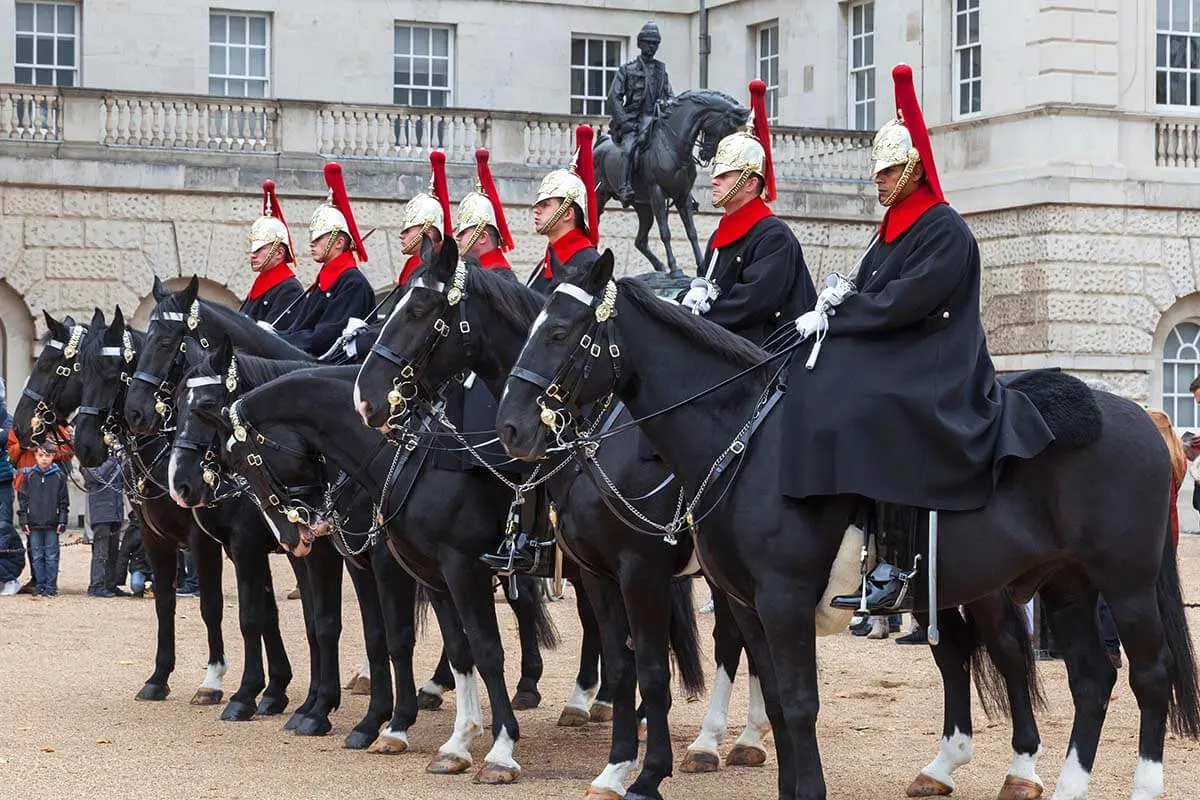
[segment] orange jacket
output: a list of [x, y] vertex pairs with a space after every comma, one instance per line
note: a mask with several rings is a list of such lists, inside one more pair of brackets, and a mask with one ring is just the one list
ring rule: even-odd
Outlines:
[[[8, 457], [14, 467], [13, 492], [19, 491], [25, 477], [21, 470], [36, 464], [35, 448], [23, 448], [14, 430], [10, 427], [7, 445]], [[67, 426], [60, 426], [56, 429], [54, 440], [57, 446], [57, 450], [54, 461], [63, 464], [70, 461], [74, 454], [71, 432]]]

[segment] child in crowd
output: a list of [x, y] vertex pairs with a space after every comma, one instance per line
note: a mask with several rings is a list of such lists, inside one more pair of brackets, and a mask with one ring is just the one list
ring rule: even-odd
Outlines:
[[37, 580], [33, 597], [56, 597], [59, 562], [59, 535], [65, 532], [69, 510], [67, 475], [55, 461], [56, 446], [49, 441], [37, 446], [35, 465], [22, 470], [23, 476], [18, 493], [18, 513], [22, 529], [28, 537], [31, 560]]
[[0, 515], [0, 596], [16, 595], [21, 586], [19, 578], [25, 564], [25, 551], [20, 537], [10, 521], [4, 519]]

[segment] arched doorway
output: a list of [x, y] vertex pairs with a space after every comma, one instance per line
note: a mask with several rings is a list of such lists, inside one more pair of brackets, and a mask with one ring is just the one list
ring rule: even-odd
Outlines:
[[[206, 278], [199, 278], [199, 297], [236, 309], [240, 307], [240, 301], [227, 287]], [[144, 330], [148, 327], [149, 316], [157, 302], [151, 294], [142, 299], [137, 308], [130, 323], [136, 328]], [[190, 281], [191, 277], [175, 277], [164, 282], [167, 289], [173, 292], [183, 289]]]
[[23, 299], [6, 281], [0, 279], [0, 374], [4, 379], [11, 411], [29, 376], [36, 355], [35, 346], [37, 339], [33, 316]]

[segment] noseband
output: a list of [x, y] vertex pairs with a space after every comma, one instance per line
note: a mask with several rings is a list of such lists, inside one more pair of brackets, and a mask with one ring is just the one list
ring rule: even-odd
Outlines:
[[81, 365], [77, 357], [80, 344], [88, 329], [85, 325], [77, 324], [71, 329], [68, 341], [64, 343], [58, 340], [51, 340], [46, 346], [52, 349], [62, 350], [63, 362], [56, 366], [50, 387], [44, 396], [26, 385], [22, 391], [22, 395], [34, 401], [36, 405], [30, 419], [31, 434], [36, 437], [44, 430], [49, 432], [58, 421], [57, 415], [54, 409], [69, 379], [81, 370]]

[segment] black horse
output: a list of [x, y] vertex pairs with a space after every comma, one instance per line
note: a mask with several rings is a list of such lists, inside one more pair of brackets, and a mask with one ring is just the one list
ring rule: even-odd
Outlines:
[[[634, 244], [659, 272], [668, 270], [673, 277], [682, 275], [671, 246], [668, 212], [670, 204], [675, 207], [681, 218], [698, 266], [703, 257], [694, 222], [695, 203], [691, 193], [697, 176], [697, 146], [699, 161], [706, 164], [713, 158], [720, 140], [746, 123], [750, 111], [727, 94], [711, 90], [683, 91], [667, 102], [650, 129], [634, 180], [634, 207], [640, 221]], [[626, 155], [608, 136], [601, 136], [594, 148], [598, 201], [601, 212], [623, 181]], [[666, 268], [649, 247], [648, 233], [656, 220], [668, 261]]]
[[[765, 351], [701, 318], [660, 300], [635, 280], [613, 281], [611, 252], [556, 291], [531, 333], [501, 399], [497, 423], [501, 439], [511, 454], [533, 460], [545, 454], [553, 432], [571, 428], [572, 409], [615, 392], [629, 407], [652, 442], [686, 485], [698, 526], [698, 553], [707, 573], [735, 599], [734, 613], [758, 661], [779, 759], [779, 798], [825, 798], [826, 788], [814, 729], [819, 705], [813, 620], [838, 546], [860, 507], [859, 497], [834, 497], [802, 502], [786, 499], [779, 490], [780, 451], [785, 446], [779, 416], [767, 413], [746, 448], [746, 427], [782, 377]], [[1098, 592], [1107, 601], [1128, 656], [1130, 682], [1142, 713], [1133, 796], [1140, 799], [1163, 796], [1162, 756], [1168, 718], [1177, 732], [1196, 738], [1200, 732], [1196, 669], [1168, 527], [1170, 466], [1164, 443], [1145, 411], [1131, 402], [1052, 372], [1029, 378], [1028, 391], [1068, 392], [1078, 399], [1065, 413], [1040, 405], [1059, 441], [1039, 457], [1006, 466], [990, 504], [978, 511], [940, 515], [940, 565], [939, 606], [950, 610], [1008, 586], [1020, 602], [1040, 587], [1056, 639], [1063, 643], [1077, 715], [1059, 787], [1062, 796], [1085, 797], [1115, 670], [1102, 649], [1095, 613]], [[724, 469], [715, 485], [706, 477], [714, 464]], [[545, 395], [549, 383], [565, 388], [554, 399]], [[918, 590], [918, 609], [927, 600]]]

